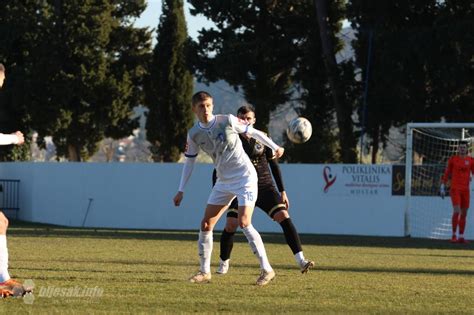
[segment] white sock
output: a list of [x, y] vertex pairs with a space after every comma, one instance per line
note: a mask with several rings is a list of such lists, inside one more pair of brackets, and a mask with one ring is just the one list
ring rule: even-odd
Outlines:
[[464, 235], [463, 234], [459, 234], [459, 238], [464, 238]]
[[200, 262], [200, 271], [206, 273], [210, 273], [211, 256], [213, 247], [213, 232], [211, 231], [200, 231], [199, 233], [198, 246], [198, 250]]
[[301, 265], [302, 263], [305, 259], [303, 252], [304, 251], [301, 251], [297, 253], [294, 256], [296, 261], [298, 265]]
[[6, 281], [10, 279], [10, 276], [8, 272], [8, 251], [7, 244], [6, 235], [0, 235], [0, 282], [2, 282]]
[[257, 230], [251, 225], [248, 226], [242, 229], [242, 230], [248, 241], [252, 249], [252, 250], [259, 260], [260, 264], [260, 268], [266, 271], [271, 271], [273, 270], [268, 260], [264, 245], [261, 237]]

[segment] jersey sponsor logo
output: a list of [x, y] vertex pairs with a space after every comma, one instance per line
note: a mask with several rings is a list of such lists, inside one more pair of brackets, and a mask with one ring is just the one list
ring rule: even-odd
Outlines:
[[326, 166], [323, 170], [323, 177], [326, 183], [326, 184], [323, 190], [324, 190], [324, 194], [328, 192], [330, 187], [335, 183], [337, 176], [333, 176], [331, 172], [331, 168], [328, 166]]
[[252, 155], [259, 156], [263, 155], [264, 151], [264, 149], [265, 149], [263, 145], [258, 142], [256, 142], [254, 146], [254, 152], [253, 150]]

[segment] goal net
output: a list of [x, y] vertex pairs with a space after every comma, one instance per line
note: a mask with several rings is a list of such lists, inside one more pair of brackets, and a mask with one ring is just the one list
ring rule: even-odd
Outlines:
[[[409, 123], [407, 127], [406, 169], [405, 177], [406, 181], [405, 190], [406, 201], [405, 222], [405, 235], [415, 237], [442, 239], [449, 239], [452, 233], [451, 220], [453, 209], [449, 195], [449, 182], [448, 180], [446, 197], [442, 199], [439, 192], [442, 177], [449, 158], [457, 153], [458, 146], [461, 141], [468, 143], [469, 155], [471, 155], [474, 137], [474, 123]], [[470, 222], [472, 216], [468, 210], [465, 238], [474, 240], [474, 222]]]

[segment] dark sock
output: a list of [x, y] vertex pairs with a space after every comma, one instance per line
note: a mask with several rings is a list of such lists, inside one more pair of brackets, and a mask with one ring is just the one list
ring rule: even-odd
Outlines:
[[294, 254], [298, 253], [298, 252], [302, 251], [302, 248], [300, 239], [295, 227], [292, 222], [290, 218], [286, 218], [288, 219], [283, 220], [280, 224], [283, 230], [287, 244], [288, 244]]
[[224, 229], [221, 235], [220, 242], [220, 258], [224, 261], [230, 258], [230, 255], [232, 251], [233, 245], [233, 240], [235, 232], [230, 233], [228, 232]]

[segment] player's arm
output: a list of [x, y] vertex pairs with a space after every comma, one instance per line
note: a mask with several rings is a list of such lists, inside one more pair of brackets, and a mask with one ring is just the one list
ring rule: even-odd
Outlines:
[[182, 171], [178, 192], [173, 199], [175, 206], [179, 206], [183, 198], [184, 192], [185, 187], [192, 173], [199, 148], [192, 139], [188, 135], [185, 154], [185, 159]]
[[277, 159], [270, 148], [266, 148], [266, 154], [269, 165], [274, 179], [281, 196], [282, 202], [285, 203], [287, 210], [289, 209], [289, 200], [286, 193], [283, 182], [283, 180], [280, 168]]
[[443, 199], [444, 198], [446, 194], [446, 190], [445, 186], [448, 180], [450, 175], [452, 174], [453, 164], [453, 160], [451, 157], [448, 161], [448, 164], [443, 175], [441, 179], [440, 191], [440, 195]]
[[276, 157], [278, 158], [282, 156], [284, 152], [284, 148], [280, 147], [274, 142], [263, 132], [254, 128], [246, 122], [242, 120], [240, 120], [236, 117], [232, 115], [229, 115], [232, 124], [235, 130], [239, 133], [245, 133], [263, 144], [268, 147], [275, 151]]
[[10, 134], [4, 134], [0, 133], [0, 145], [20, 144], [23, 144], [24, 142], [24, 137], [22, 132], [18, 131], [17, 132]]
[[451, 157], [448, 161], [448, 163], [444, 173], [441, 180], [443, 184], [446, 184], [448, 180], [450, 175], [452, 175], [453, 165], [453, 160]]

